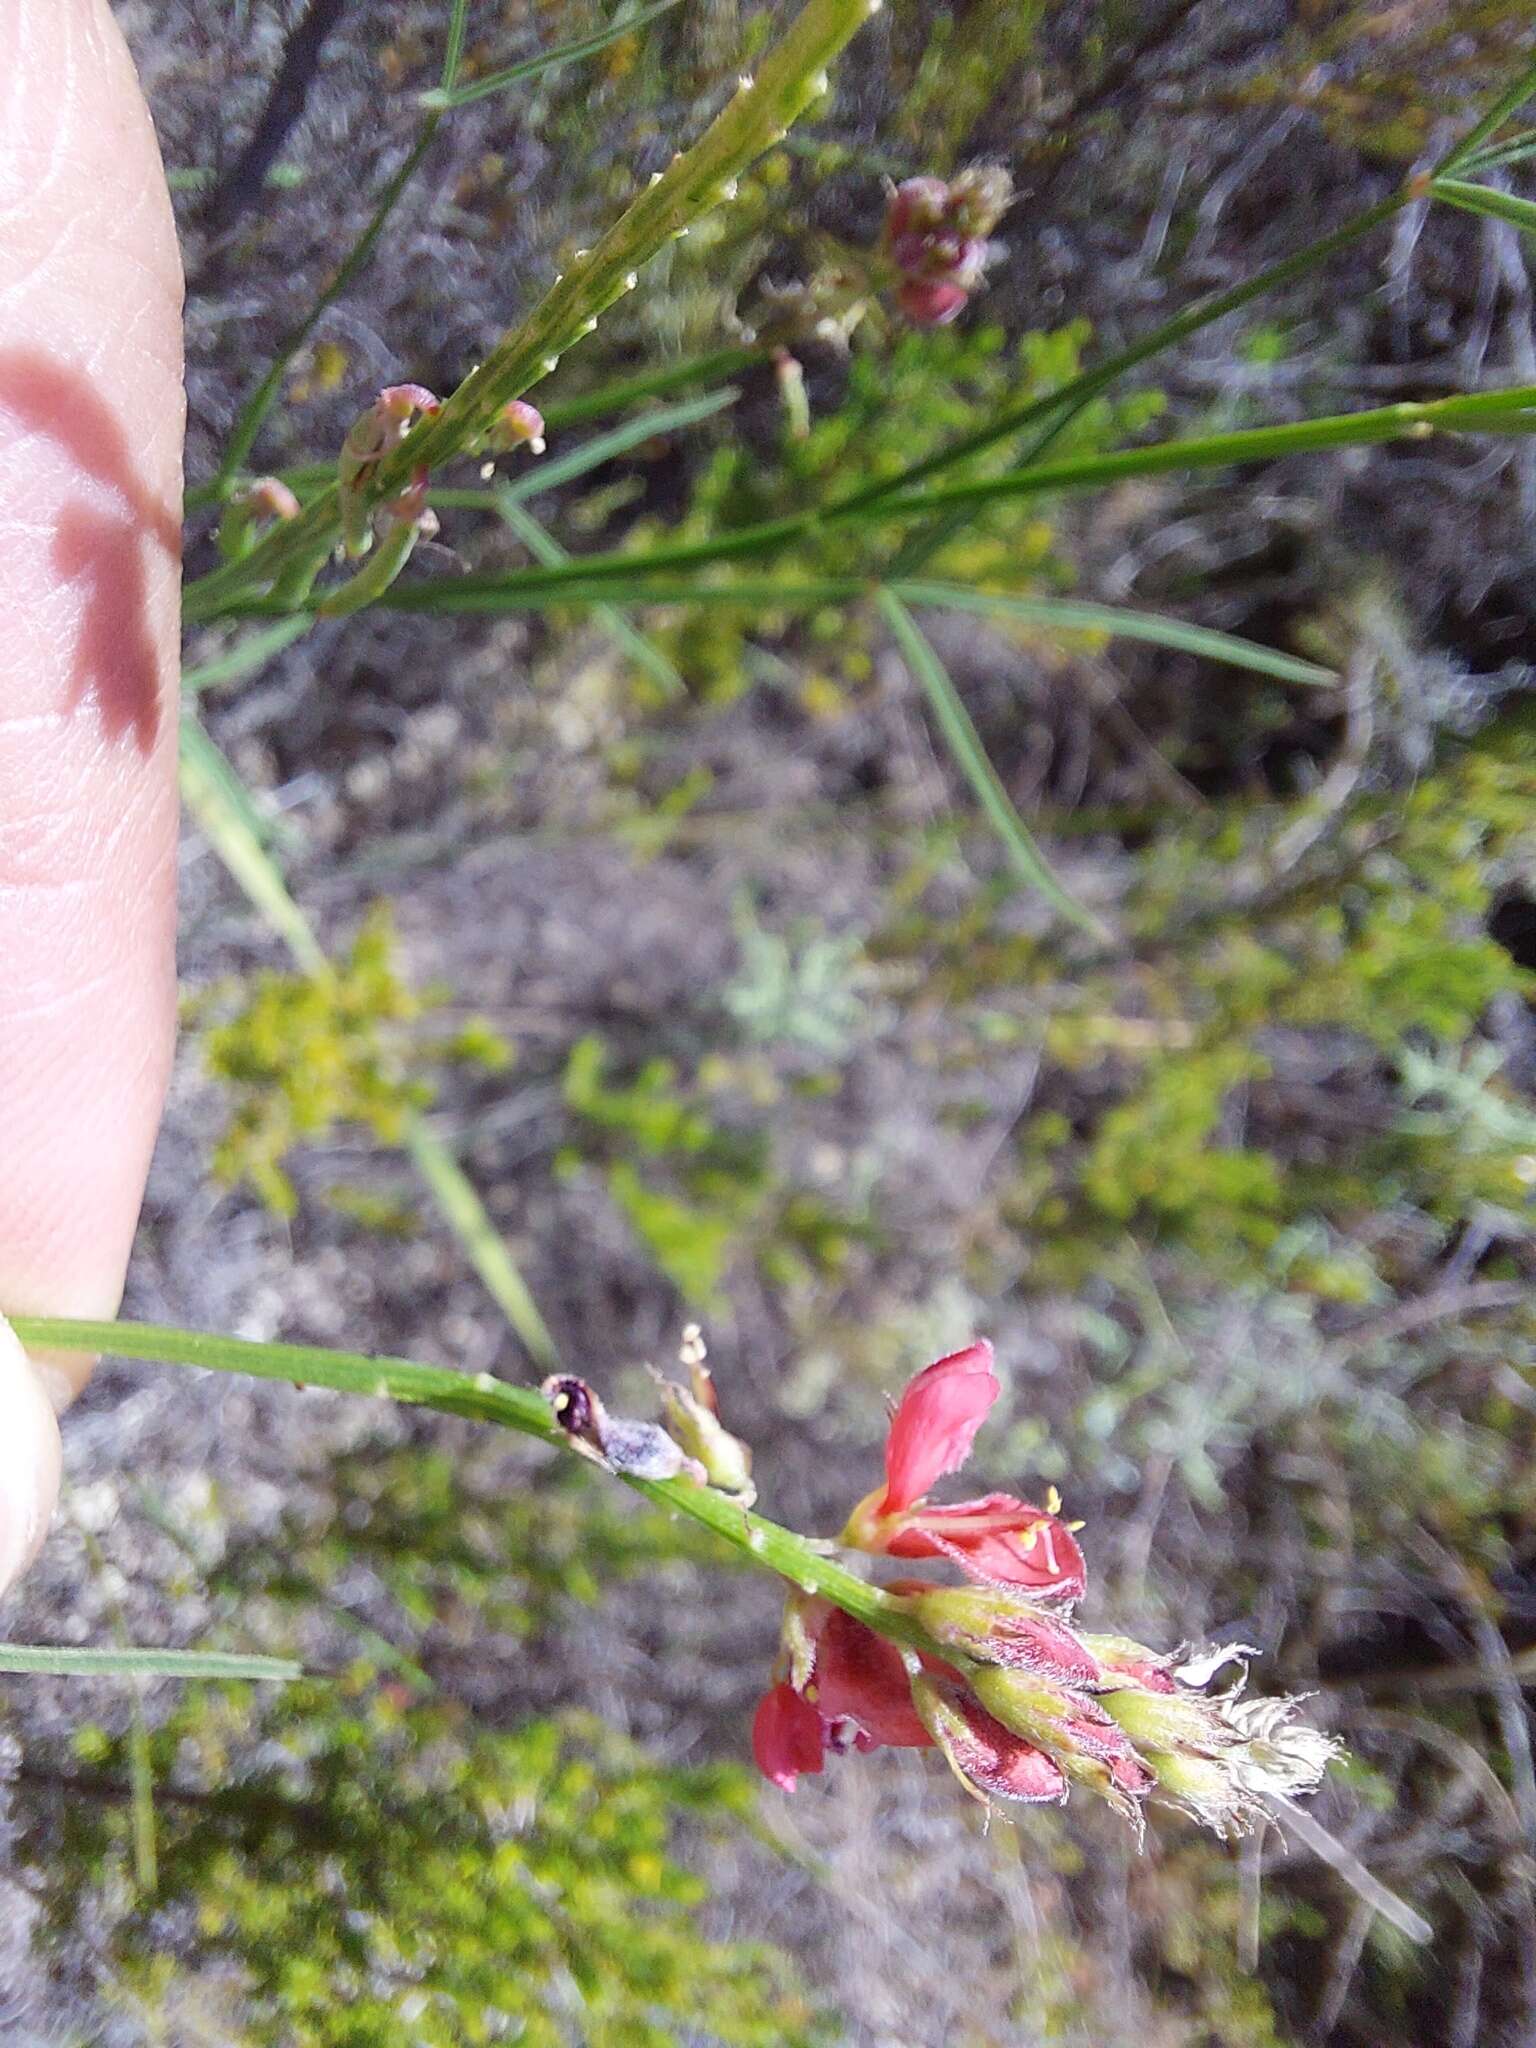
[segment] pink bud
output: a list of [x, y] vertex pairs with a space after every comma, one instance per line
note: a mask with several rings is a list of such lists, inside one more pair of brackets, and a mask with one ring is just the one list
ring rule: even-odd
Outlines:
[[966, 304], [969, 294], [965, 288], [952, 282], [925, 280], [908, 280], [897, 289], [897, 303], [903, 314], [915, 325], [925, 327], [945, 326], [954, 322]]

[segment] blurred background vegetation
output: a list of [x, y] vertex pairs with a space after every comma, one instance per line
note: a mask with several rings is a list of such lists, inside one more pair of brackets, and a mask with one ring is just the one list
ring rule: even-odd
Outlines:
[[[1087, 1619], [1170, 1644], [1219, 1631], [1263, 1646], [1274, 1683], [1311, 1691], [1353, 1756], [1316, 1810], [1334, 1843], [1216, 1845], [1160, 1820], [1145, 1851], [1077, 1807], [991, 1831], [920, 1758], [886, 1754], [762, 1800], [740, 1766], [777, 1598], [660, 1517], [465, 1427], [309, 1393], [108, 1367], [69, 1424], [65, 1522], [11, 1616], [17, 1638], [232, 1643], [298, 1655], [326, 1680], [284, 1692], [9, 1681], [0, 1719], [0, 1975], [16, 2040], [55, 2043], [850, 2043], [865, 2048], [1504, 2046], [1536, 2040], [1536, 1777], [1524, 1690], [1536, 1665], [1536, 1020], [1536, 448], [1450, 437], [994, 505], [937, 559], [950, 580], [1129, 603], [1336, 667], [1329, 692], [1220, 667], [1196, 653], [950, 613], [926, 623], [1004, 785], [1070, 892], [1125, 939], [1105, 947], [1057, 922], [1003, 860], [875, 611], [710, 607], [327, 621], [199, 698], [208, 728], [255, 797], [248, 819], [340, 967], [328, 980], [295, 969], [194, 830], [183, 854], [185, 1036], [127, 1306], [142, 1317], [420, 1355], [528, 1379], [556, 1355], [632, 1406], [695, 1315], [772, 1514], [823, 1533], [876, 1472], [885, 1396], [916, 1364], [984, 1330], [1009, 1372], [1005, 1423], [982, 1439], [987, 1482], [1062, 1489], [1096, 1574]], [[578, 448], [584, 391], [724, 348], [771, 285], [868, 260], [890, 178], [1002, 161], [1019, 189], [987, 282], [956, 328], [917, 334], [871, 314], [851, 344], [804, 346], [808, 434], [762, 361], [501, 526], [446, 513], [433, 571], [706, 537], [887, 475], [1382, 199], [1530, 58], [1528, 7], [1349, 0], [891, 0], [811, 115], [538, 392]], [[176, 189], [189, 271], [190, 480], [212, 473], [242, 400], [355, 237], [408, 148], [442, 53], [439, 0], [121, 0]], [[324, 459], [381, 383], [450, 387], [714, 104], [788, 8], [690, 0], [639, 32], [444, 123], [373, 260], [295, 361], [261, 449], [272, 468]], [[1198, 335], [1077, 417], [1062, 453], [1536, 379], [1528, 242], [1508, 223], [1418, 206], [1293, 287]], [[473, 1181], [537, 1308], [512, 1336], [398, 1150], [419, 1119]], [[609, 24], [600, 0], [475, 0], [467, 76]], [[890, 536], [857, 526], [807, 540], [786, 575], [863, 576]], [[1436, 1933], [1416, 1950], [1351, 1887], [1350, 1858], [1411, 1899]], [[202, 630], [188, 661], [221, 660], [231, 636]]]

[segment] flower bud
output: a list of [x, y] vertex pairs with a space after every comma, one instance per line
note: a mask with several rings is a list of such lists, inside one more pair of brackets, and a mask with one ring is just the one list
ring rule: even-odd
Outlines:
[[338, 486], [345, 552], [354, 556], [368, 552], [373, 536], [369, 517], [370, 499], [381, 463], [403, 444], [418, 415], [431, 416], [440, 411], [440, 401], [425, 387], [414, 383], [385, 387], [347, 433], [338, 458]]
[[688, 1388], [656, 1376], [667, 1431], [704, 1472], [710, 1486], [750, 1508], [757, 1495], [751, 1475], [752, 1455], [750, 1448], [726, 1429], [718, 1417], [718, 1398], [707, 1363], [703, 1339], [696, 1324], [685, 1329], [681, 1360], [689, 1371], [691, 1384]]
[[919, 1717], [962, 1785], [976, 1796], [1005, 1798], [1030, 1803], [1058, 1803], [1066, 1800], [1070, 1788], [1060, 1765], [996, 1721], [964, 1687], [923, 1674], [913, 1680], [910, 1693]]
[[1174, 1659], [1160, 1656], [1133, 1639], [1108, 1635], [1084, 1634], [1081, 1639], [1084, 1645], [1108, 1673], [1124, 1675], [1151, 1692], [1172, 1693], [1177, 1688], [1173, 1672]]
[[1094, 1700], [1024, 1671], [982, 1666], [971, 1675], [971, 1686], [983, 1706], [1011, 1732], [1055, 1758], [1070, 1780], [1084, 1784], [1129, 1818], [1140, 1820], [1139, 1801], [1153, 1785], [1153, 1774], [1123, 1732]]
[[968, 300], [968, 290], [959, 284], [936, 280], [914, 279], [901, 283], [896, 295], [899, 309], [914, 325], [924, 327], [946, 326], [956, 320]]
[[1075, 1687], [1097, 1688], [1105, 1676], [1096, 1658], [1072, 1629], [1021, 1595], [980, 1587], [925, 1586], [919, 1591], [903, 1587], [910, 1613], [939, 1646], [990, 1664], [1033, 1672]]
[[493, 454], [505, 454], [526, 445], [535, 456], [545, 451], [545, 424], [542, 414], [531, 403], [518, 399], [504, 405], [489, 428], [466, 443], [467, 452], [474, 454], [488, 451]]

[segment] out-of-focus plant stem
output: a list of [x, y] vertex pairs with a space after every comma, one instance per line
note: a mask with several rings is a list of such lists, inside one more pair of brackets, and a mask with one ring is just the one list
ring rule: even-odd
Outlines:
[[[653, 181], [590, 251], [583, 252], [523, 322], [503, 338], [480, 367], [380, 465], [375, 491], [382, 501], [403, 488], [418, 468], [438, 466], [488, 433], [502, 408], [548, 374], [572, 345], [595, 328], [602, 312], [635, 285], [639, 268], [713, 206], [730, 197], [736, 176], [783, 136], [793, 122], [826, 88], [826, 68], [883, 0], [810, 0], [785, 36], [764, 59], [754, 78], [745, 79], [702, 137]], [[188, 585], [183, 606], [189, 623], [216, 617], [232, 597], [270, 587], [286, 567], [323, 560], [340, 534], [338, 498], [334, 485], [312, 500], [299, 516], [274, 529], [249, 555]]]

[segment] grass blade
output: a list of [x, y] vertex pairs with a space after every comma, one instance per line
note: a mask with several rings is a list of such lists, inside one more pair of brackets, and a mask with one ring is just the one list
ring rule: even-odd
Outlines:
[[733, 376], [766, 360], [767, 349], [756, 345], [722, 349], [666, 368], [605, 384], [566, 400], [557, 399], [542, 408], [548, 429], [553, 432], [609, 415], [653, 397], [663, 397], [690, 386]]
[[184, 802], [221, 860], [256, 908], [288, 948], [303, 971], [316, 976], [330, 971], [326, 956], [264, 843], [265, 825], [244, 786], [190, 711], [183, 713], [180, 729], [180, 784]]
[[1335, 687], [1339, 679], [1333, 670], [1232, 635], [1144, 612], [1077, 600], [1037, 599], [942, 583], [904, 582], [888, 585], [905, 604], [1011, 617], [1028, 624], [1098, 632], [1145, 641], [1286, 681], [1312, 687]]
[[464, 45], [469, 0], [454, 0], [447, 33], [440, 82], [442, 92], [451, 93], [456, 84]]
[[847, 602], [869, 593], [867, 580], [851, 578], [806, 580], [753, 578], [717, 585], [686, 579], [582, 577], [583, 558], [575, 557], [560, 567], [398, 586], [380, 601], [388, 608], [416, 611], [473, 612], [546, 609], [567, 604], [646, 606], [698, 605], [750, 610], [807, 609]]
[[631, 34], [679, 4], [679, 0], [658, 0], [652, 5], [605, 30], [542, 53], [457, 89], [445, 87], [422, 94], [420, 104], [437, 113], [456, 110], [542, 73], [558, 65], [592, 55]]
[[[669, 696], [682, 696], [686, 689], [682, 676], [664, 654], [608, 601], [596, 603], [593, 613], [619, 649]], [[505, 522], [544, 567], [560, 566], [571, 559], [565, 550], [509, 492], [500, 493], [498, 507]]]
[[[1076, 458], [888, 500], [865, 509], [863, 516], [895, 519], [965, 504], [1097, 487], [1133, 477], [1224, 467], [1251, 461], [1274, 460], [1297, 452], [1426, 437], [1437, 430], [1497, 433], [1536, 431], [1536, 385], [1458, 397], [1418, 404], [1404, 403], [1271, 427], [1165, 441], [1146, 448]], [[592, 574], [597, 561], [590, 558], [584, 566]], [[646, 558], [630, 556], [630, 567]]]
[[299, 613], [272, 626], [244, 637], [222, 653], [201, 664], [184, 670], [182, 676], [183, 695], [193, 695], [222, 684], [239, 680], [260, 670], [273, 656], [282, 651], [310, 630], [313, 622], [308, 613]]
[[1432, 196], [1458, 209], [1507, 222], [1526, 233], [1536, 233], [1536, 203], [1481, 184], [1437, 177], [1430, 187]]
[[534, 1362], [546, 1373], [559, 1369], [561, 1358], [533, 1297], [478, 1194], [457, 1161], [419, 1116], [408, 1123], [403, 1144], [487, 1289]]
[[[190, 713], [184, 713], [181, 731], [181, 785], [185, 802], [237, 883], [283, 941], [304, 973], [317, 976], [331, 973], [330, 962], [261, 837], [259, 817], [243, 784]], [[551, 1335], [476, 1190], [456, 1161], [414, 1112], [406, 1121], [402, 1143], [471, 1264], [530, 1356], [548, 1371], [560, 1363]]]
[[0, 1673], [70, 1676], [172, 1677], [187, 1680], [244, 1680], [287, 1683], [304, 1677], [303, 1666], [290, 1660], [256, 1655], [150, 1648], [76, 1648], [0, 1643]]
[[1462, 159], [1458, 167], [1468, 172], [1480, 172], [1526, 159], [1536, 153], [1536, 130], [1528, 129], [1518, 132], [1503, 143], [1490, 145], [1476, 151], [1472, 156]]
[[878, 604], [913, 676], [926, 693], [938, 727], [1004, 847], [1017, 877], [1044, 897], [1061, 915], [1102, 942], [1113, 937], [1101, 921], [1071, 896], [1057, 880], [1018, 813], [988, 757], [968, 713], [945, 668], [895, 592], [883, 588]]

